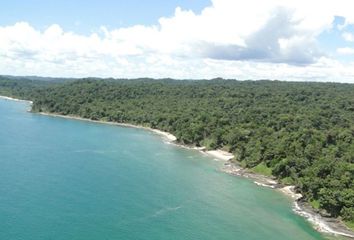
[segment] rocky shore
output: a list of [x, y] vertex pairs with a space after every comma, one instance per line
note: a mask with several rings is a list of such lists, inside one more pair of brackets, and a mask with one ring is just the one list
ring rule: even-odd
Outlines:
[[285, 186], [281, 184], [274, 178], [254, 173], [230, 161], [227, 161], [222, 168], [221, 171], [234, 176], [239, 176], [251, 179], [256, 184], [260, 186], [267, 187], [278, 190], [293, 200], [293, 211], [299, 215], [303, 217], [309, 221], [317, 231], [327, 234], [344, 237], [342, 238], [347, 239], [354, 239], [354, 232], [347, 228], [343, 222], [338, 219], [333, 218], [324, 216], [317, 210], [313, 208], [305, 201], [300, 193], [297, 193], [294, 186]]

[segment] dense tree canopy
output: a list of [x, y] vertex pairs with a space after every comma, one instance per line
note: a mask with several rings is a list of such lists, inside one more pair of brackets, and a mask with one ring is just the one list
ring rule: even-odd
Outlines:
[[236, 154], [234, 159], [250, 169], [261, 164], [270, 169], [273, 175], [284, 183], [295, 184], [308, 201], [315, 203], [334, 217], [341, 216], [344, 220], [354, 221], [354, 85], [327, 83], [301, 83], [270, 81], [241, 81], [228, 80], [194, 81], [156, 80], [111, 80], [85, 79], [60, 83], [52, 83], [40, 81], [27, 81], [2, 78], [0, 82], [0, 94], [34, 100], [33, 111], [79, 116], [95, 120], [101, 120], [142, 125], [170, 132], [175, 135], [180, 143], [199, 146], [205, 146], [210, 149], [222, 148]]

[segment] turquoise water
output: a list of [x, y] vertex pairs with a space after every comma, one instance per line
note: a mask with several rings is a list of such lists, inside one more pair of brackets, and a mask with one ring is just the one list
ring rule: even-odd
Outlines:
[[91, 240], [112, 239], [188, 239], [199, 240], [218, 239], [262, 240], [267, 239], [278, 240], [300, 240], [323, 239], [304, 219], [292, 213], [290, 200], [273, 190], [260, 187], [247, 180], [223, 174], [217, 170], [222, 163], [194, 151], [164, 143], [160, 136], [143, 130], [50, 117], [27, 113], [29, 104], [0, 100], [0, 239], [8, 240], [73, 239]]

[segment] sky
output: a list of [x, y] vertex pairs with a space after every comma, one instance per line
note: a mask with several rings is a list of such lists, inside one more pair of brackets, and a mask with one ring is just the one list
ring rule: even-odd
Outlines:
[[98, 77], [137, 78], [141, 77], [189, 79], [210, 79], [218, 77], [243, 80], [272, 79], [292, 81], [307, 81], [354, 82], [354, 13], [354, 2], [350, 0], [307, 1], [301, 0], [243, 0], [152, 0], [148, 1], [134, 0], [127, 1], [115, 0], [58, 1], [32, 0], [5, 0], [0, 2], [0, 75], [31, 75], [57, 77]]

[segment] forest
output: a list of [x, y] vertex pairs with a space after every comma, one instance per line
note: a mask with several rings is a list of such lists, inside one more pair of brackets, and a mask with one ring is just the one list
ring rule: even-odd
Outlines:
[[295, 185], [297, 189], [312, 206], [333, 217], [339, 217], [352, 225], [354, 220], [354, 84], [300, 82], [264, 81], [243, 81], [216, 79], [208, 80], [137, 79], [133, 80], [121, 79], [95, 79], [91, 78], [60, 81], [35, 80], [0, 77], [0, 94], [34, 101], [32, 111], [78, 116], [94, 120], [100, 120], [141, 125], [166, 131], [175, 135], [181, 144], [203, 146], [209, 149], [223, 149], [234, 153], [236, 162], [247, 168], [254, 169], [266, 169], [282, 183]]

